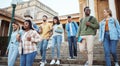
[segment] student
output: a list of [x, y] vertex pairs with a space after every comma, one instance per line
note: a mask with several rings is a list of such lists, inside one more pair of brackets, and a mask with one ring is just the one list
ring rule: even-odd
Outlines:
[[40, 53], [42, 57], [42, 61], [39, 62], [41, 63], [40, 66], [44, 66], [45, 64], [46, 62], [47, 64], [46, 57], [46, 51], [48, 43], [49, 38], [50, 40], [51, 35], [52, 25], [49, 25], [51, 24], [47, 22], [48, 17], [45, 15], [43, 15], [43, 23], [40, 25], [41, 29], [41, 33], [40, 31], [42, 38], [43, 36], [43, 39], [40, 43]]
[[[59, 66], [60, 62], [60, 49], [62, 41], [62, 36], [63, 30], [62, 23], [61, 25], [59, 19], [56, 15], [53, 19], [53, 29], [52, 42], [52, 61], [50, 62], [51, 66], [53, 64], [58, 64]], [[54, 51], [56, 47], [57, 49], [57, 61], [55, 63], [55, 57], [54, 56], [56, 53]]]
[[16, 60], [18, 55], [18, 48], [19, 42], [18, 42], [16, 37], [19, 32], [19, 30], [20, 26], [19, 26], [18, 22], [13, 22], [12, 26], [13, 28], [13, 29], [10, 40], [6, 53], [7, 54], [8, 52], [8, 66], [14, 66]]
[[33, 17], [30, 15], [24, 15], [24, 19], [27, 20], [31, 20], [33, 29], [37, 31], [39, 34], [40, 29], [39, 31], [39, 28], [35, 22], [33, 22]]
[[70, 16], [68, 16], [68, 23], [66, 25], [66, 29], [68, 37], [69, 51], [69, 55], [71, 56], [67, 59], [75, 59], [77, 56], [77, 43], [76, 36], [78, 28], [78, 26], [76, 22], [72, 21], [72, 17]]
[[112, 66], [111, 63], [111, 58], [110, 54], [112, 54], [114, 60], [115, 66], [119, 66], [118, 61], [117, 55], [117, 51], [116, 48], [117, 50], [118, 39], [120, 39], [120, 25], [118, 21], [119, 20], [117, 20], [112, 17], [112, 13], [110, 9], [109, 8], [105, 8], [107, 9], [104, 9], [104, 19], [100, 22], [99, 37], [99, 42], [100, 40], [103, 44], [105, 55], [106, 66]]
[[84, 10], [85, 14], [85, 18], [84, 16], [80, 21], [80, 25], [78, 31], [77, 37], [81, 36], [83, 40], [81, 40], [83, 41], [79, 43], [79, 47], [80, 51], [82, 54], [87, 60], [84, 66], [92, 66], [93, 62], [93, 53], [94, 43], [93, 45], [94, 39], [95, 34], [96, 36], [96, 31], [99, 27], [99, 25], [95, 17], [91, 16], [90, 15], [90, 11], [89, 7], [85, 7]]
[[38, 33], [36, 32], [38, 31], [33, 30], [32, 26], [32, 22], [29, 20], [25, 20], [23, 28], [23, 30], [24, 31], [20, 32], [20, 37], [16, 39], [19, 41], [20, 41], [19, 47], [20, 59], [20, 66], [32, 66], [33, 63], [36, 55], [37, 53], [37, 47], [36, 46], [37, 42], [42, 41], [42, 39]]

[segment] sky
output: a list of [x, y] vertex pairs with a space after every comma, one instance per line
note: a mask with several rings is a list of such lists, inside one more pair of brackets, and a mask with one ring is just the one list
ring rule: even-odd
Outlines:
[[[59, 15], [64, 15], [76, 13], [79, 13], [79, 5], [78, 0], [38, 0], [41, 2], [53, 9], [54, 11], [58, 12]], [[11, 1], [13, 0], [0, 0], [0, 8], [4, 8], [10, 6], [11, 5]], [[27, 0], [22, 0], [25, 1], [29, 1]]]

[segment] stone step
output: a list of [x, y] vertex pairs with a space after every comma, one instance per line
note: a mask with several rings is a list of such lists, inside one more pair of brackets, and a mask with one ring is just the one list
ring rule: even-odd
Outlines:
[[[61, 59], [63, 60], [59, 60], [61, 61], [61, 65], [58, 66], [60, 66], [69, 65], [67, 66], [71, 65], [69, 66], [76, 65], [81, 65], [85, 63], [85, 60], [80, 59], [78, 60], [71, 60]], [[100, 65], [104, 66], [105, 65], [105, 61], [103, 60], [99, 61], [101, 60], [94, 60], [93, 63], [93, 65]], [[0, 58], [0, 65], [7, 65], [7, 58], [6, 57], [4, 58]], [[39, 63], [41, 59], [35, 59], [33, 66], [39, 66], [41, 64]], [[49, 64], [51, 60], [52, 59], [47, 59], [47, 63], [46, 66], [50, 66]], [[14, 66], [19, 66], [19, 57], [16, 62], [16, 65]], [[56, 66], [57, 65], [53, 65], [51, 66]], [[120, 60], [119, 63], [120, 65]], [[113, 62], [112, 63], [113, 65]]]
[[[74, 63], [75, 64], [71, 63], [66, 64], [61, 62], [63, 64], [58, 65], [54, 64], [55, 65], [51, 65], [48, 63], [44, 66], [84, 66], [84, 63], [82, 62], [78, 63], [80, 64]], [[105, 62], [103, 61], [99, 61], [95, 62], [94, 60], [93, 66], [105, 66]], [[39, 62], [35, 62], [34, 61], [33, 66], [39, 66], [41, 64]], [[20, 64], [21, 63], [17, 62], [16, 61], [15, 66], [19, 66]], [[7, 66], [7, 62], [6, 64], [1, 64], [0, 62], [0, 66], [2, 65], [3, 66]], [[113, 62], [112, 65], [113, 66], [114, 66]], [[72, 62], [72, 61], [71, 60], [71, 62]], [[120, 62], [119, 61], [119, 63], [120, 63]]]
[[[83, 66], [85, 65], [75, 64], [62, 64], [58, 65], [54, 64], [55, 65], [45, 64], [45, 66]], [[34, 63], [33, 66], [40, 66], [40, 64], [38, 63]], [[95, 66], [106, 66], [104, 65], [92, 65]], [[16, 64], [15, 66], [20, 66]]]

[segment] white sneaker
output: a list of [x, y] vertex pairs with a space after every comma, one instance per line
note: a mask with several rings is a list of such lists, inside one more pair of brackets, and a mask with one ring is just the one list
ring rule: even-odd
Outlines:
[[38, 62], [41, 63], [42, 63], [42, 61]]
[[43, 62], [41, 62], [40, 66], [45, 66], [45, 63]]
[[45, 59], [45, 64], [47, 64], [47, 61]]
[[88, 66], [88, 61], [86, 61], [86, 64], [85, 62], [84, 66]]
[[[47, 63], [46, 59], [45, 61], [45, 65]], [[42, 61], [41, 61], [38, 63], [42, 63]]]
[[115, 66], [119, 66], [118, 62], [115, 62]]
[[60, 63], [60, 61], [58, 59], [56, 63], [58, 66]]
[[51, 65], [55, 64], [55, 60], [54, 59], [50, 62], [50, 66]]

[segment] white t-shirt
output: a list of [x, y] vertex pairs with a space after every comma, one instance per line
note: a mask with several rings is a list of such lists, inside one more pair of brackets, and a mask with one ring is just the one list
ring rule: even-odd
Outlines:
[[54, 31], [58, 28], [61, 28], [63, 30], [62, 24], [57, 25], [56, 23], [53, 27], [53, 36], [60, 35], [62, 35], [62, 33], [58, 33]]

